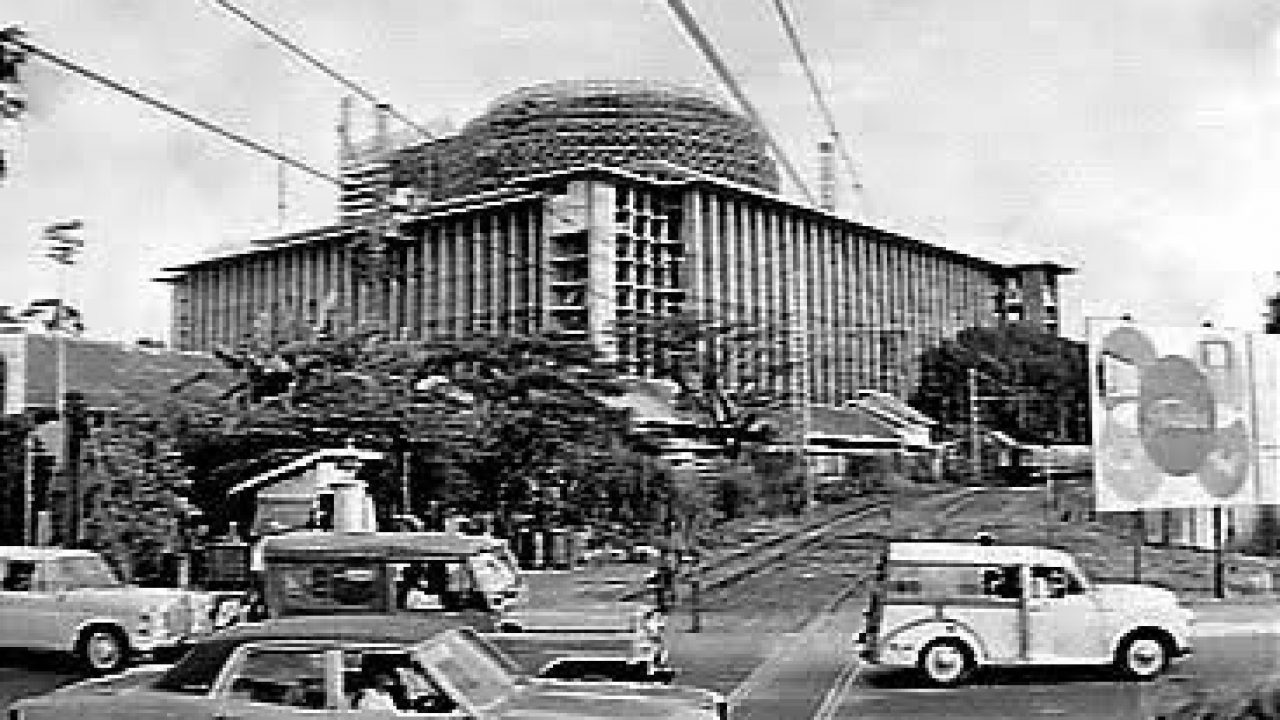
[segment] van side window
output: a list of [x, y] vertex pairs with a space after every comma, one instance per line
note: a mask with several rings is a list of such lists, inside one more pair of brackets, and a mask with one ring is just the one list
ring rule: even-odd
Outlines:
[[33, 589], [36, 564], [32, 561], [13, 560], [9, 562], [2, 581], [0, 581], [0, 590], [20, 592], [28, 592]]
[[1001, 599], [1016, 600], [1021, 598], [1022, 593], [1020, 568], [1016, 564], [984, 569], [982, 573], [982, 580], [983, 594], [987, 596]]
[[1070, 594], [1082, 594], [1085, 590], [1078, 579], [1061, 567], [1036, 566], [1031, 569], [1032, 596], [1046, 598], [1063, 598]]
[[[1011, 567], [1013, 585], [999, 582], [1004, 579], [1000, 568], [988, 568], [966, 565], [898, 565], [891, 567], [887, 584], [887, 595], [892, 598], [926, 598], [943, 600], [988, 599], [992, 597], [1007, 599], [1017, 599], [1020, 595], [1016, 565]], [[994, 583], [991, 576], [992, 571], [996, 573]]]

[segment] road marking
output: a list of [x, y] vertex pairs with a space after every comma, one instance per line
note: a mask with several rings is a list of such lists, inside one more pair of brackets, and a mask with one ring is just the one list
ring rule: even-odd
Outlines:
[[737, 706], [745, 696], [756, 689], [763, 681], [769, 672], [791, 658], [796, 651], [806, 646], [808, 642], [802, 642], [808, 637], [815, 635], [815, 631], [831, 621], [831, 617], [823, 615], [818, 617], [798, 633], [782, 636], [769, 656], [754, 668], [748, 676], [728, 695], [727, 700], [730, 706]]
[[828, 690], [815, 714], [812, 716], [812, 720], [831, 720], [847, 698], [862, 669], [862, 665], [855, 654], [851, 654], [849, 658], [845, 661], [832, 685]]

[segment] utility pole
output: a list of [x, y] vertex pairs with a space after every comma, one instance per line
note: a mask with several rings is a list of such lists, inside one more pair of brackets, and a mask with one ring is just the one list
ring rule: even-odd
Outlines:
[[57, 296], [54, 306], [54, 316], [48, 326], [54, 335], [56, 388], [55, 407], [61, 434], [62, 456], [62, 473], [68, 484], [67, 523], [67, 541], [73, 545], [79, 541], [80, 519], [80, 493], [78, 468], [73, 468], [71, 425], [66, 406], [67, 378], [66, 335], [77, 323], [66, 300], [67, 288], [67, 271], [75, 262], [75, 255], [83, 248], [84, 240], [78, 234], [83, 228], [83, 222], [79, 219], [51, 224], [44, 229], [42, 238], [47, 245], [46, 256], [54, 262], [57, 275]]
[[1213, 563], [1213, 589], [1214, 597], [1218, 599], [1224, 599], [1226, 594], [1225, 571], [1225, 544], [1223, 514], [1223, 506], [1213, 506], [1212, 511], [1214, 540]]
[[35, 487], [36, 483], [35, 472], [35, 452], [36, 440], [33, 429], [23, 437], [24, 458], [22, 512], [23, 544], [29, 546], [36, 544], [35, 521]]
[[978, 399], [977, 371], [974, 367], [967, 370], [968, 382], [970, 451], [971, 455], [972, 481], [974, 485], [982, 485], [982, 469], [981, 442], [978, 423]]

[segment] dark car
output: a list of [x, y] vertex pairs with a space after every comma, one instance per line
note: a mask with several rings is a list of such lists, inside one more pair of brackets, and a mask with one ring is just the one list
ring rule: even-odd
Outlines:
[[398, 715], [502, 720], [556, 718], [727, 720], [729, 710], [722, 695], [701, 689], [648, 684], [563, 682], [530, 678], [509, 658], [462, 623], [442, 617], [409, 620], [364, 616], [341, 618], [295, 618], [241, 626], [198, 644], [172, 668], [140, 669], [114, 677], [67, 686], [43, 696], [21, 700], [10, 705], [9, 720], [82, 720], [86, 718], [127, 718], [131, 720], [159, 720], [163, 718], [351, 718], [368, 715], [393, 717]]

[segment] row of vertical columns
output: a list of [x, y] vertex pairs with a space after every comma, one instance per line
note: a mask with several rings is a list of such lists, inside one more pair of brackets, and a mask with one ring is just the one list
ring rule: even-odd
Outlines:
[[548, 306], [543, 294], [546, 285], [542, 277], [545, 250], [537, 213], [517, 210], [484, 218], [465, 218], [443, 221], [427, 230], [413, 256], [420, 257], [422, 280], [420, 291], [414, 291], [418, 308], [412, 320], [426, 338], [457, 337], [492, 331], [522, 333], [536, 332], [546, 326], [536, 321]]

